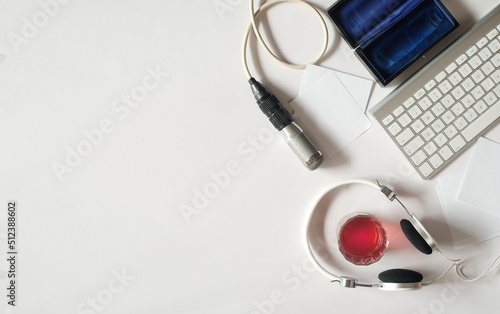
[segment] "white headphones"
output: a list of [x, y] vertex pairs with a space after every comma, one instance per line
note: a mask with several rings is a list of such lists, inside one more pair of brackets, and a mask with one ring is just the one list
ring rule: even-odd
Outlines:
[[[415, 290], [431, 284], [442, 277], [450, 270], [454, 268], [459, 278], [465, 281], [475, 281], [484, 278], [493, 272], [500, 264], [496, 264], [500, 259], [500, 254], [495, 260], [482, 274], [475, 278], [469, 278], [463, 272], [460, 266], [460, 259], [456, 260], [451, 259], [445, 256], [439, 249], [436, 242], [416, 216], [407, 209], [392, 190], [386, 186], [380, 184], [377, 180], [377, 184], [370, 181], [362, 180], [350, 180], [336, 184], [321, 196], [314, 206], [309, 215], [305, 231], [306, 249], [309, 258], [319, 271], [332, 282], [338, 282], [343, 287], [351, 288], [360, 287], [378, 288], [384, 290], [396, 291], [407, 290]], [[340, 187], [353, 184], [363, 184], [374, 188], [382, 192], [390, 201], [397, 200], [405, 210], [409, 218], [401, 220], [400, 224], [403, 232], [412, 245], [421, 252], [428, 255], [434, 251], [438, 252], [441, 256], [453, 264], [442, 274], [431, 282], [423, 283], [423, 275], [415, 271], [406, 269], [391, 269], [384, 271], [378, 275], [379, 282], [375, 284], [367, 284], [359, 283], [357, 279], [349, 276], [339, 276], [330, 272], [320, 265], [313, 253], [309, 236], [309, 231], [313, 215], [324, 197], [332, 191]]]

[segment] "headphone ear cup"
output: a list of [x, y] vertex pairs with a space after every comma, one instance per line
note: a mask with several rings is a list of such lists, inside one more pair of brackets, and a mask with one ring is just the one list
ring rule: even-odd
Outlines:
[[417, 283], [423, 281], [423, 275], [415, 271], [404, 269], [391, 269], [383, 272], [378, 275], [379, 280], [385, 283]]
[[400, 223], [402, 230], [406, 237], [410, 242], [416, 248], [421, 252], [428, 255], [432, 253], [433, 250], [427, 242], [417, 230], [409, 220], [403, 219]]

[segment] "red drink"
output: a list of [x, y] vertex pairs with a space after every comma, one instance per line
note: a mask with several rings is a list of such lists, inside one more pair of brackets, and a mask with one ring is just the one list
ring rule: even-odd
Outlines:
[[338, 237], [339, 248], [344, 257], [349, 261], [357, 265], [369, 265], [379, 260], [385, 253], [388, 243], [387, 231], [379, 221], [370, 215], [365, 215], [361, 214], [348, 219], [341, 228]]

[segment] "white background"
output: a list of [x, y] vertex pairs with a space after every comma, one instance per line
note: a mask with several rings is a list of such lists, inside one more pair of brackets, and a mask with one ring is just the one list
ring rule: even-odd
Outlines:
[[[450, 257], [472, 257], [467, 272], [478, 273], [498, 251], [499, 241], [490, 241], [455, 253], [435, 189], [439, 177], [465, 170], [470, 154], [470, 148], [433, 180], [422, 180], [377, 124], [314, 173], [306, 171], [255, 104], [241, 66], [241, 40], [249, 21], [248, 1], [236, 0], [49, 1], [45, 11], [38, 1], [1, 0], [0, 5], [0, 150], [0, 189], [2, 229], [6, 224], [7, 200], [18, 201], [17, 313], [333, 313], [337, 312], [414, 313], [494, 313], [498, 307], [499, 274], [481, 282], [468, 284], [458, 282], [452, 272], [435, 284], [418, 291], [389, 293], [372, 289], [343, 289], [329, 282], [307, 263], [303, 238], [306, 215], [320, 194], [339, 181], [352, 178], [378, 179], [394, 187], [413, 212], [424, 222]], [[403, 239], [397, 225], [405, 212], [383, 200], [372, 201], [368, 190], [353, 188], [354, 195], [335, 210], [340, 217], [359, 206], [383, 220], [390, 229], [391, 243], [387, 255], [373, 266], [359, 268], [340, 260], [333, 267], [339, 273], [375, 283], [378, 272], [395, 266], [421, 271], [429, 282], [449, 266], [438, 255], [422, 256]], [[311, 13], [296, 4], [281, 4], [270, 10], [261, 27], [276, 51], [293, 62], [308, 62], [321, 48], [321, 30]], [[303, 71], [281, 67], [251, 41], [251, 72], [285, 103], [296, 97]], [[330, 47], [320, 65], [367, 78], [371, 78], [327, 18], [330, 35]], [[449, 0], [443, 2], [465, 28], [497, 5], [493, 0]], [[390, 92], [393, 87], [374, 87], [369, 108]], [[485, 136], [500, 143], [500, 129], [496, 126]], [[325, 234], [335, 235], [335, 216], [327, 222]], [[7, 284], [5, 257], [1, 257], [1, 282]], [[333, 1], [312, 1], [324, 11]], [[125, 104], [123, 95], [136, 97], [132, 108]], [[5, 235], [2, 231], [2, 253], [6, 253]], [[85, 132], [95, 135], [90, 147]], [[6, 303], [6, 290], [2, 289], [2, 309]], [[70, 157], [78, 149], [87, 156]], [[334, 240], [326, 245], [335, 249]], [[156, 81], [150, 72], [157, 72]]]

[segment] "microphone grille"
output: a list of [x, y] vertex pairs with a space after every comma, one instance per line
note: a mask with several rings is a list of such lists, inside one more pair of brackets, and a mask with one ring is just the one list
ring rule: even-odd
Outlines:
[[288, 142], [289, 145], [295, 153], [308, 169], [312, 171], [318, 168], [322, 164], [324, 160], [324, 156], [309, 138], [305, 132], [302, 132]]

